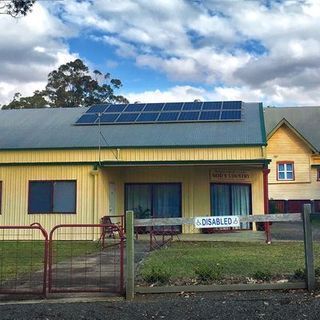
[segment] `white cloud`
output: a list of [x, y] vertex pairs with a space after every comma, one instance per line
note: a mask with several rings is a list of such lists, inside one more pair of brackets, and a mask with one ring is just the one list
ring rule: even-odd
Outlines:
[[[100, 38], [117, 47], [118, 55], [134, 58], [138, 66], [150, 68], [165, 74], [173, 81], [190, 82], [215, 86], [217, 94], [233, 96], [239, 93], [246, 97], [262, 97], [269, 100], [271, 96], [276, 103], [285, 103], [297, 98], [309, 101], [316, 87], [320, 90], [319, 72], [320, 68], [320, 4], [318, 0], [310, 1], [217, 1], [213, 0], [204, 2], [175, 0], [158, 1], [126, 0], [116, 3], [110, 0], [97, 0], [83, 4], [73, 0], [66, 3], [64, 16], [68, 21], [78, 23], [78, 27], [97, 29], [105, 35]], [[247, 41], [258, 44], [266, 49], [262, 54], [251, 48]]]
[[2, 15], [0, 19], [0, 43], [5, 45], [0, 46], [1, 71], [0, 76], [0, 104], [8, 103], [12, 99], [14, 92], [19, 92], [25, 95], [30, 95], [34, 90], [44, 88], [47, 78], [48, 73], [61, 64], [73, 59], [77, 56], [70, 53], [68, 47], [62, 40], [63, 37], [67, 37], [73, 34], [71, 29], [66, 27], [59, 19], [51, 15], [45, 7], [37, 2], [32, 12], [25, 17], [19, 19], [15, 19], [9, 16]]
[[166, 90], [162, 91], [158, 89], [156, 90], [137, 93], [127, 93], [126, 96], [131, 103], [138, 102], [148, 103], [155, 102], [177, 102], [192, 101], [196, 99], [205, 100], [206, 92], [203, 88], [198, 88], [190, 86], [176, 86]]
[[[64, 2], [37, 3], [33, 13], [18, 21], [8, 17], [0, 18], [0, 30], [9, 30], [0, 34], [0, 42], [9, 44], [0, 48], [0, 56], [3, 66], [0, 76], [0, 103], [19, 86], [28, 93], [34, 85], [24, 86], [29, 83], [45, 84], [46, 74], [59, 64], [73, 58], [64, 40], [76, 30], [80, 33], [84, 32], [97, 41], [102, 41], [114, 46], [119, 59], [131, 59], [139, 68], [149, 68], [166, 75], [175, 85], [171, 89], [150, 91], [129, 94], [129, 99], [170, 100], [175, 101], [183, 99], [222, 99], [263, 100], [267, 103], [287, 104], [302, 103], [318, 103], [320, 88], [320, 4], [319, 0], [289, 1], [215, 1], [163, 0], [159, 1], [129, 0], [116, 1], [110, 0], [100, 0], [88, 1], [69, 0]], [[105, 64], [110, 68], [118, 66], [113, 59]], [[213, 88], [206, 91], [203, 86]], [[21, 30], [25, 31], [21, 37]], [[50, 12], [45, 6], [50, 7]]]

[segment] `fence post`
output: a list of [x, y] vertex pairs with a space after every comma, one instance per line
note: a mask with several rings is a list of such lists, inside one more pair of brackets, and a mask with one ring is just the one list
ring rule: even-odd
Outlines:
[[134, 298], [134, 280], [135, 275], [134, 264], [134, 212], [132, 211], [126, 211], [126, 299], [131, 300]]
[[306, 275], [307, 279], [307, 285], [308, 291], [311, 291], [315, 289], [315, 272], [314, 268], [313, 245], [312, 232], [310, 216], [311, 210], [311, 205], [309, 204], [304, 204], [303, 217], [304, 240], [305, 258]]

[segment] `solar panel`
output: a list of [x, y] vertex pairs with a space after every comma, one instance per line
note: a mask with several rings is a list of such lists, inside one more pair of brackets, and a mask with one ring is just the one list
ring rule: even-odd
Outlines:
[[[112, 122], [110, 123], [114, 122], [119, 115], [120, 114], [114, 113], [105, 113], [100, 116], [100, 123], [101, 123]], [[99, 123], [99, 120], [96, 122]]]
[[87, 113], [102, 113], [106, 110], [109, 105], [110, 104], [105, 104], [103, 105], [95, 105], [89, 108], [86, 112]]
[[141, 113], [137, 119], [136, 121], [139, 122], [154, 122], [157, 118], [159, 115], [159, 113]]
[[203, 105], [202, 110], [220, 110], [222, 105], [222, 102], [204, 102]]
[[147, 104], [143, 103], [129, 104], [101, 104], [92, 106], [77, 120], [75, 124], [80, 125], [115, 124], [151, 123], [166, 122], [198, 122], [213, 121], [217, 122], [232, 121], [241, 121], [242, 117], [242, 101], [212, 101], [210, 102], [189, 102], [153, 103]]
[[138, 112], [142, 111], [145, 105], [146, 104], [129, 104], [124, 111], [125, 112]]
[[162, 121], [164, 122], [169, 121], [176, 121], [178, 119], [179, 113], [180, 112], [164, 112], [166, 113], [161, 113], [157, 121], [157, 122]]
[[137, 118], [139, 114], [137, 113], [122, 113], [119, 117], [116, 122], [134, 122]]
[[183, 103], [166, 103], [164, 106], [163, 111], [180, 111], [182, 109]]
[[144, 109], [144, 111], [161, 111], [163, 107], [164, 104], [162, 103], [150, 103], [152, 104], [147, 104]]
[[228, 109], [240, 110], [241, 108], [241, 101], [227, 101], [223, 102], [222, 108], [223, 110]]
[[221, 116], [221, 120], [240, 120], [241, 118], [241, 111], [222, 111]]
[[199, 112], [181, 112], [179, 117], [178, 120], [183, 121], [193, 120], [197, 120], [199, 116]]
[[98, 117], [98, 115], [96, 114], [85, 114], [81, 116], [76, 122], [76, 124], [93, 124], [96, 120]]
[[118, 112], [122, 112], [125, 108], [128, 105], [122, 104], [117, 104], [113, 105], [110, 105], [105, 112], [112, 112], [110, 113]]
[[185, 102], [183, 106], [183, 110], [193, 111], [193, 110], [197, 111], [198, 109], [200, 112], [203, 103], [201, 102]]
[[205, 111], [201, 112], [199, 120], [219, 120], [220, 118], [220, 111]]

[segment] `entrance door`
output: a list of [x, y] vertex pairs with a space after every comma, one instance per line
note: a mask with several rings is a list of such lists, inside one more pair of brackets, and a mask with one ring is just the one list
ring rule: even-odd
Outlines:
[[116, 215], [116, 207], [115, 209], [116, 203], [116, 188], [115, 183], [109, 183], [109, 215], [112, 216]]
[[[243, 184], [211, 184], [211, 214], [215, 216], [230, 215], [239, 215], [239, 216], [251, 214], [251, 185]], [[241, 229], [251, 229], [250, 223], [241, 223], [240, 226]]]
[[125, 189], [126, 194], [125, 205], [126, 210], [134, 210], [136, 218], [164, 218], [181, 217], [181, 183], [155, 183], [153, 184], [126, 184]]

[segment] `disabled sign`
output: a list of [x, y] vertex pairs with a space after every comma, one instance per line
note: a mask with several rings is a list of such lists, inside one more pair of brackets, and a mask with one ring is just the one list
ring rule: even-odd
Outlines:
[[208, 216], [204, 217], [195, 217], [194, 220], [194, 224], [196, 228], [223, 228], [236, 227], [240, 227], [240, 220], [239, 216]]

